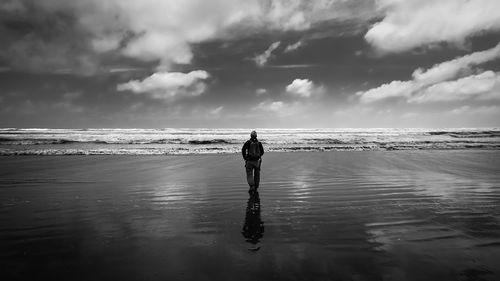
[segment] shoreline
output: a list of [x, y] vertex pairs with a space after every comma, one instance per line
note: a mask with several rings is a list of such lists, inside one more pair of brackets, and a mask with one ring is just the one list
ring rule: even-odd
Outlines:
[[[107, 151], [82, 151], [76, 152], [39, 150], [35, 151], [30, 150], [28, 151], [0, 151], [0, 157], [17, 156], [96, 156], [100, 155], [105, 156], [184, 156], [207, 155], [226, 155], [239, 154], [239, 151], [224, 151], [220, 152], [210, 151], [199, 152], [177, 153], [178, 152], [170, 153], [158, 152], [142, 153], [132, 152], [124, 150], [111, 152]], [[388, 152], [433, 151], [500, 151], [500, 144], [494, 147], [475, 147], [443, 148], [410, 148], [406, 149], [396, 148], [388, 148], [366, 149], [361, 148], [343, 149], [316, 149], [302, 148], [283, 150], [265, 150], [265, 153], [322, 153], [345, 152]]]
[[[77, 130], [73, 129], [63, 130], [42, 129], [36, 130], [16, 130], [5, 132], [0, 129], [0, 155], [18, 155], [22, 154], [37, 155], [54, 154], [85, 155], [89, 154], [98, 155], [130, 154], [135, 155], [178, 155], [237, 153], [248, 138], [248, 131], [240, 129], [202, 129], [134, 130], [115, 129], [91, 130]], [[260, 131], [259, 138], [266, 152], [320, 151], [382, 151], [405, 150], [475, 150], [479, 149], [500, 150], [500, 129], [485, 130], [481, 129], [428, 129], [302, 129], [298, 130], [284, 129], [269, 129]]]

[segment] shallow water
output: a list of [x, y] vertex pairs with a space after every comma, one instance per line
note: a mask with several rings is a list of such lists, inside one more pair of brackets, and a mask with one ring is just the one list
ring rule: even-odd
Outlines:
[[153, 156], [34, 156], [0, 157], [0, 261], [3, 280], [63, 279], [78, 280], [323, 280], [499, 280], [500, 271], [497, 265], [500, 258], [500, 151], [375, 151], [266, 153], [264, 157], [259, 198], [251, 198], [247, 192], [244, 169], [240, 155]]

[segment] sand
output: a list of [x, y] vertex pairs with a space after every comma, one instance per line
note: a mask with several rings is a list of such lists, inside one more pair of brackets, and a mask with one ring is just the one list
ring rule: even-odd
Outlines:
[[243, 163], [239, 154], [176, 156], [6, 156], [0, 158], [0, 253], [1, 275], [4, 280], [367, 280], [500, 280], [500, 151], [392, 151], [266, 153], [264, 157], [259, 198], [249, 198]]

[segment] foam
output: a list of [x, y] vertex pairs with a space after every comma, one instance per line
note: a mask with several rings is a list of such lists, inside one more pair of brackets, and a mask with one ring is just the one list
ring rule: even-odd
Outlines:
[[[209, 129], [205, 128], [191, 129], [184, 128], [178, 129], [169, 128], [161, 129], [55, 129], [41, 128], [23, 129], [8, 128], [0, 130], [0, 155], [34, 154], [38, 155], [113, 154], [149, 154], [153, 155], [172, 154], [238, 153], [242, 145], [249, 137], [249, 129]], [[357, 129], [258, 129], [259, 139], [263, 142], [266, 151], [319, 151], [342, 150], [422, 150], [445, 149], [500, 149], [500, 129], [496, 128], [480, 129], [473, 128], [433, 129], [412, 128], [399, 129], [381, 128]]]

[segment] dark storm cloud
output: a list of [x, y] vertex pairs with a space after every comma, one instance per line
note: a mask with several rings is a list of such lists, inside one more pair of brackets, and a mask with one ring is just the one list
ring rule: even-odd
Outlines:
[[59, 8], [50, 6], [39, 5], [37, 1], [8, 1], [0, 4], [0, 41], [4, 42], [0, 46], [0, 61], [15, 70], [26, 70], [38, 72], [65, 72], [88, 73], [94, 72], [98, 65], [98, 57], [91, 51], [85, 30], [81, 29], [78, 24], [77, 14], [63, 6]]

